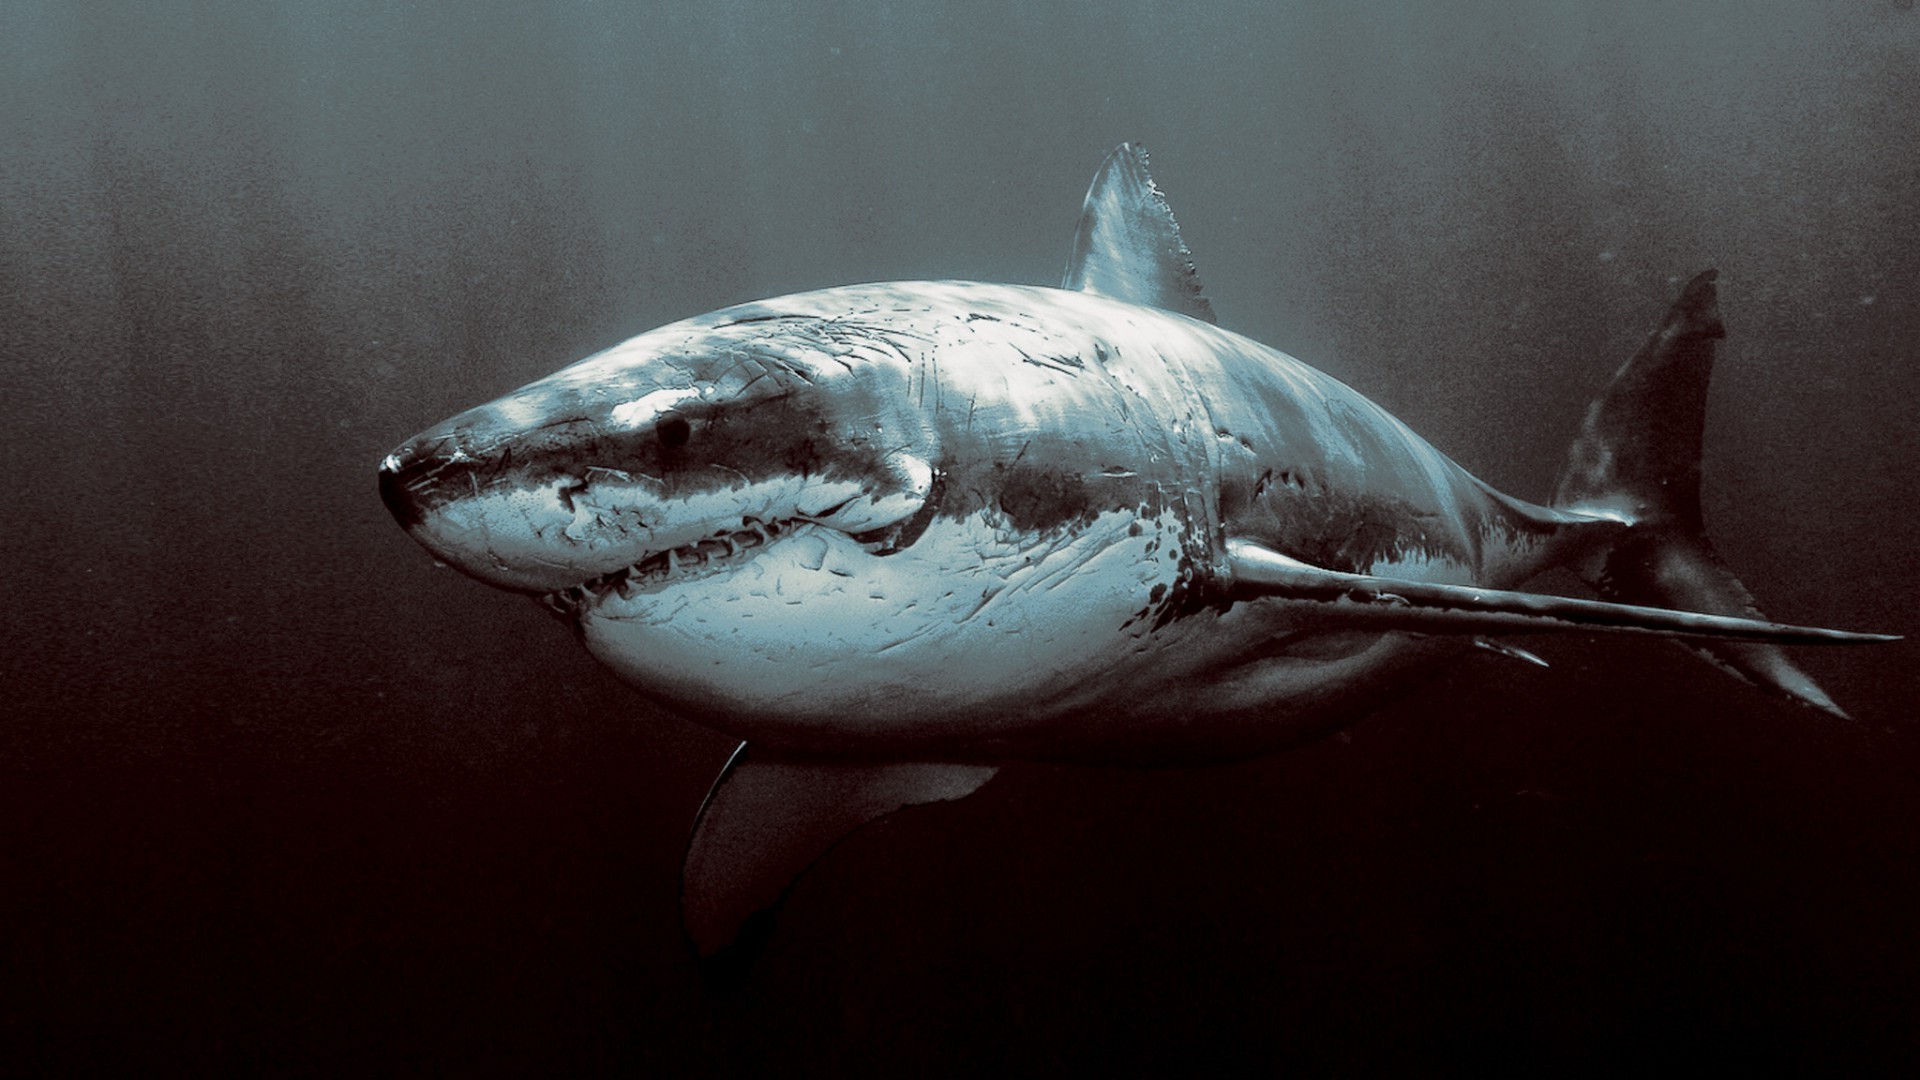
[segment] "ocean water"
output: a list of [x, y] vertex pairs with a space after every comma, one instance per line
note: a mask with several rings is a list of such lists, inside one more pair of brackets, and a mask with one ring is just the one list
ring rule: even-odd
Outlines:
[[1915, 634], [1920, 291], [1920, 15], [1901, 0], [1165, 4], [204, 2], [103, 5], [15, 0], [0, 11], [0, 415], [6, 427], [0, 659], [0, 1059], [23, 1072], [188, 1067], [203, 1072], [1071, 1073], [1779, 1062], [1891, 1068], [1920, 1057], [1920, 658], [1912, 644], [1796, 654], [1857, 719], [1849, 725], [1769, 700], [1666, 645], [1565, 639], [1539, 644], [1551, 671], [1474, 657], [1341, 736], [1291, 754], [1215, 771], [1119, 772], [1017, 766], [972, 800], [906, 813], [843, 844], [794, 890], [761, 961], [729, 994], [707, 989], [678, 931], [678, 867], [688, 825], [730, 741], [640, 703], [533, 606], [436, 569], [379, 505], [372, 470], [389, 448], [426, 425], [643, 329], [734, 302], [806, 288], [892, 278], [1057, 281], [1086, 180], [1115, 143], [1145, 142], [1222, 322], [1344, 378], [1504, 491], [1544, 498], [1583, 407], [1695, 270], [1717, 265], [1727, 326], [1706, 431], [1706, 516], [1719, 548], [1777, 619]]

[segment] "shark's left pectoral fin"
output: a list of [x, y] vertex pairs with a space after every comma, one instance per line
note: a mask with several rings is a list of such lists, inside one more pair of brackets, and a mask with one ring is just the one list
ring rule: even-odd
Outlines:
[[997, 772], [997, 766], [922, 762], [793, 761], [754, 751], [742, 742], [717, 778], [695, 823], [683, 870], [683, 918], [688, 937], [702, 957], [711, 957], [735, 942], [748, 921], [775, 908], [793, 881], [839, 841], [862, 826], [908, 806], [964, 798], [985, 784]]
[[1212, 323], [1216, 321], [1170, 207], [1148, 172], [1146, 151], [1127, 142], [1110, 153], [1088, 189], [1061, 287], [1172, 311]]
[[1864, 643], [1897, 640], [1889, 636], [1774, 623], [1768, 621], [1523, 592], [1350, 573], [1310, 565], [1254, 542], [1236, 539], [1226, 542], [1234, 591], [1245, 597], [1269, 597], [1315, 604], [1318, 617], [1329, 623], [1372, 627], [1385, 631], [1438, 634], [1598, 632], [1804, 644]]

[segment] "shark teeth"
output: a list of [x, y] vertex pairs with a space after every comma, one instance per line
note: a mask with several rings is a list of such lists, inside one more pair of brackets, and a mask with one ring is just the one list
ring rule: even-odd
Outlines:
[[667, 579], [689, 567], [702, 567], [728, 560], [765, 545], [803, 523], [798, 521], [766, 521], [743, 519], [743, 529], [717, 534], [684, 546], [652, 554], [634, 564], [600, 575], [585, 582], [538, 597], [538, 603], [560, 616], [572, 619], [591, 601], [616, 592], [624, 599], [630, 599], [638, 587]]

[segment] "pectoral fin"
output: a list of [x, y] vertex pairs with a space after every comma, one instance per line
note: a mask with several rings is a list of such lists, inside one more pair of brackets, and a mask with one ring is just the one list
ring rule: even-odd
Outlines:
[[997, 772], [997, 766], [915, 762], [885, 763], [782, 760], [750, 750], [743, 742], [715, 781], [695, 823], [683, 870], [683, 920], [688, 936], [702, 957], [711, 957], [733, 943], [750, 919], [775, 908], [793, 881], [843, 838], [870, 822], [908, 806], [963, 798], [982, 786]]
[[1436, 634], [1599, 632], [1805, 644], [1860, 643], [1897, 640], [1889, 636], [1782, 624], [1759, 620], [1505, 590], [1348, 573], [1312, 566], [1253, 542], [1235, 539], [1226, 543], [1235, 591], [1248, 597], [1270, 597], [1313, 603], [1329, 623], [1371, 626], [1383, 630]]

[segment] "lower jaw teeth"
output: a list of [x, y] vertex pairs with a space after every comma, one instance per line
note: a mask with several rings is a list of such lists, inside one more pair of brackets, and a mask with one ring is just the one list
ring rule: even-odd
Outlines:
[[623, 569], [539, 598], [543, 606], [563, 616], [573, 616], [592, 599], [615, 591], [622, 599], [631, 600], [639, 584], [648, 580], [664, 580], [679, 572], [688, 563], [704, 567], [717, 560], [732, 557], [770, 542], [791, 526], [778, 523], [751, 522], [745, 530], [706, 539], [687, 546], [655, 554]]

